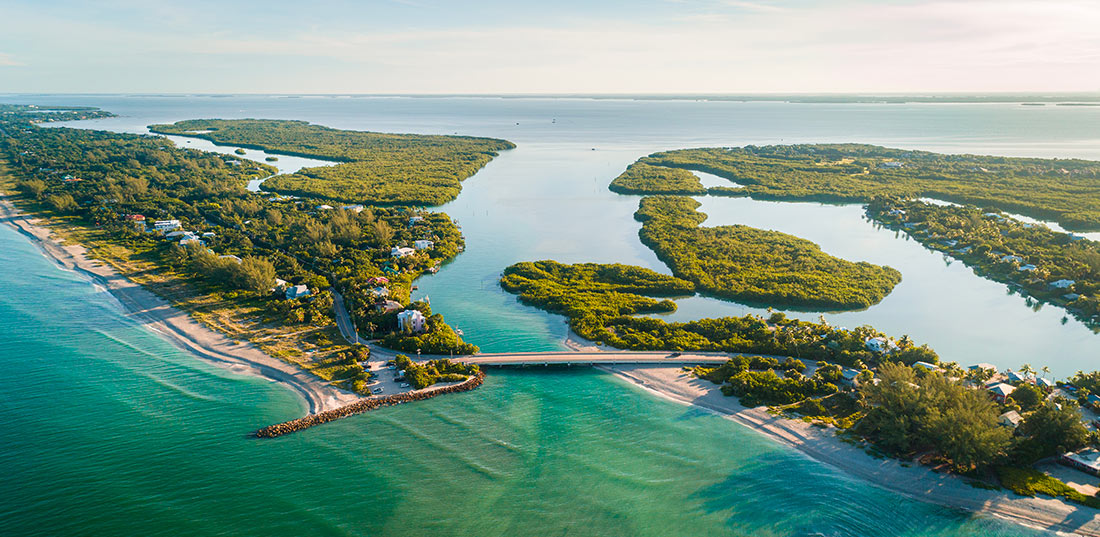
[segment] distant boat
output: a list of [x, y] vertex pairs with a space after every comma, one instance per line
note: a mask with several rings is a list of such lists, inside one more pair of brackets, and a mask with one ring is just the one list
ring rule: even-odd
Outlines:
[[455, 333], [459, 336], [463, 336], [464, 334], [464, 333], [461, 329], [456, 327], [454, 330]]

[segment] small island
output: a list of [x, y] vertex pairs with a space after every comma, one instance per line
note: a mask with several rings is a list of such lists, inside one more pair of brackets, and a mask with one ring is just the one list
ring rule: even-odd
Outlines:
[[768, 305], [798, 308], [853, 309], [866, 308], [879, 302], [901, 281], [902, 275], [897, 270], [864, 262], [853, 262], [831, 256], [821, 251], [819, 246], [807, 240], [779, 232], [762, 230], [742, 225], [702, 227], [707, 215], [697, 211], [700, 203], [688, 197], [659, 196], [643, 198], [634, 218], [644, 223], [639, 234], [642, 243], [652, 248], [659, 258], [668, 265], [676, 276], [694, 282], [699, 291], [730, 299]]

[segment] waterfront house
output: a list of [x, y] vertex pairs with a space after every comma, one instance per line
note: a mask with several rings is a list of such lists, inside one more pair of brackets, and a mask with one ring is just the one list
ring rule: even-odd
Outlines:
[[205, 232], [201, 234], [202, 239], [203, 238], [212, 238], [216, 236], [217, 235], [213, 232]]
[[888, 212], [889, 215], [896, 216], [904, 215], [907, 213], [903, 210], [899, 209], [893, 209]]
[[300, 285], [291, 286], [286, 289], [285, 295], [286, 299], [291, 300], [299, 298], [310, 295], [311, 292], [307, 285], [299, 284]]
[[1001, 262], [1010, 263], [1014, 263], [1012, 262], [1018, 263], [1023, 261], [1022, 257], [1014, 255], [1005, 255], [1000, 260]]
[[992, 396], [997, 402], [1002, 403], [1008, 398], [1015, 389], [1013, 386], [1003, 383], [998, 383], [988, 389]]
[[395, 258], [401, 258], [410, 256], [414, 255], [416, 251], [414, 249], [405, 247], [395, 247], [391, 249], [391, 256]]
[[125, 216], [126, 221], [127, 220], [138, 222], [143, 222], [146, 220], [145, 216], [144, 216], [140, 214], [132, 214]]
[[388, 288], [379, 286], [372, 289], [371, 292], [371, 296], [374, 298], [384, 298], [389, 296], [390, 292]]
[[408, 223], [409, 227], [411, 227], [419, 223], [423, 223], [424, 221], [424, 217], [422, 216], [412, 216], [411, 218], [410, 216]]
[[1100, 407], [1100, 395], [1094, 394], [1090, 394], [1087, 399], [1088, 405], [1096, 407]]
[[1010, 370], [1006, 371], [1007, 381], [1011, 383], [1018, 383], [1023, 382], [1030, 383], [1034, 383], [1036, 377], [1032, 374], [1024, 374]]
[[884, 161], [879, 164], [879, 168], [900, 168], [904, 166], [904, 163], [896, 161]]
[[936, 372], [941, 371], [941, 368], [933, 364], [926, 362], [922, 361], [918, 361], [913, 364], [913, 368], [918, 368], [930, 372]]
[[325, 204], [323, 204], [316, 206], [317, 211], [318, 210], [333, 210], [334, 208], [333, 206]]
[[1068, 301], [1073, 301], [1077, 300], [1081, 295], [1080, 294], [1073, 293], [1069, 293], [1062, 295], [1062, 299], [1063, 298]]
[[1093, 448], [1087, 448], [1076, 452], [1071, 452], [1063, 454], [1059, 459], [1059, 462], [1070, 467], [1077, 469], [1095, 476], [1100, 476], [1100, 450]]
[[1056, 387], [1056, 383], [1052, 380], [1045, 378], [1038, 378], [1036, 381], [1036, 385], [1046, 390], [1052, 390]]
[[434, 242], [429, 240], [417, 240], [413, 243], [416, 250], [423, 250], [430, 249], [434, 247]]
[[418, 310], [408, 310], [398, 313], [397, 318], [399, 330], [408, 330], [414, 333], [422, 333], [425, 329], [425, 316]]
[[893, 342], [884, 337], [875, 337], [865, 340], [865, 348], [872, 352], [879, 352], [888, 353], [898, 348], [897, 345]]
[[1075, 284], [1075, 280], [1061, 279], [1050, 283], [1050, 286], [1057, 289], [1067, 289]]
[[972, 371], [987, 370], [992, 371], [995, 373], [997, 370], [996, 366], [988, 363], [978, 363], [968, 367], [968, 370]]
[[366, 208], [362, 205], [345, 205], [340, 208], [347, 211], [352, 211], [356, 213], [361, 213]]
[[1028, 264], [1020, 267], [1016, 270], [1023, 272], [1032, 272], [1037, 270], [1036, 266], [1032, 264]]
[[1021, 415], [1016, 410], [1011, 410], [999, 415], [998, 420], [1000, 425], [1014, 429], [1018, 426], [1023, 419]]
[[385, 277], [373, 277], [367, 280], [368, 285], [376, 285], [387, 284], [391, 281]]
[[189, 234], [189, 232], [181, 230], [176, 230], [178, 231], [173, 231], [165, 234], [165, 238], [169, 239], [173, 239], [178, 237], [182, 237]]

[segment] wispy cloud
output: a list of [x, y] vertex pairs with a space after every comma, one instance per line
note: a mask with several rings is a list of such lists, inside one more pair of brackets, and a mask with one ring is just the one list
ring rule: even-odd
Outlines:
[[18, 61], [10, 54], [0, 52], [0, 66], [8, 67], [13, 66], [23, 66], [24, 64]]
[[[178, 3], [166, 16], [171, 23], [108, 20], [54, 13], [46, 25], [58, 37], [19, 54], [19, 60], [34, 66], [18, 70], [27, 81], [55, 79], [105, 84], [85, 91], [472, 92], [710, 92], [1065, 91], [1100, 90], [1100, 7], [1090, 0], [1051, 0], [1042, 4], [1020, 0], [946, 0], [891, 2], [852, 0], [825, 3], [715, 0], [703, 2], [644, 4], [646, 9], [668, 11], [660, 17], [628, 10], [615, 15], [594, 16], [577, 7], [572, 19], [524, 18], [522, 24], [504, 24], [478, 19], [455, 23], [446, 18], [403, 26], [384, 18], [365, 18], [363, 24], [344, 24], [335, 14], [329, 21], [303, 23], [291, 17], [249, 27], [207, 20]], [[35, 40], [35, 30], [0, 20], [0, 49]], [[66, 76], [79, 71], [94, 63], [97, 77]], [[6, 74], [0, 89], [17, 90], [17, 78]], [[13, 57], [0, 54], [0, 65], [18, 65]], [[135, 81], [159, 86], [134, 88], [121, 86]], [[47, 15], [31, 12], [20, 18], [42, 18]]]

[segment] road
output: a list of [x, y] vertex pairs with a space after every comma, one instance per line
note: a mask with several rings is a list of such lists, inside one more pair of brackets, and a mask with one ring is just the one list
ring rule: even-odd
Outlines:
[[[720, 364], [729, 360], [731, 355], [724, 353], [688, 352], [683, 353], [663, 352], [602, 351], [598, 352], [552, 351], [546, 352], [488, 353], [459, 357], [455, 360], [482, 366], [563, 365], [619, 364], [651, 364], [674, 365]], [[335, 289], [331, 289], [334, 300], [334, 310], [336, 322], [342, 336], [350, 343], [368, 344], [368, 341], [360, 337], [356, 332], [342, 297]], [[376, 374], [385, 368], [385, 361], [392, 360], [396, 352], [370, 344], [371, 350], [371, 358], [368, 365]], [[448, 358], [448, 356], [424, 356], [415, 358], [425, 359]], [[392, 393], [395, 386], [387, 386], [387, 393]]]

